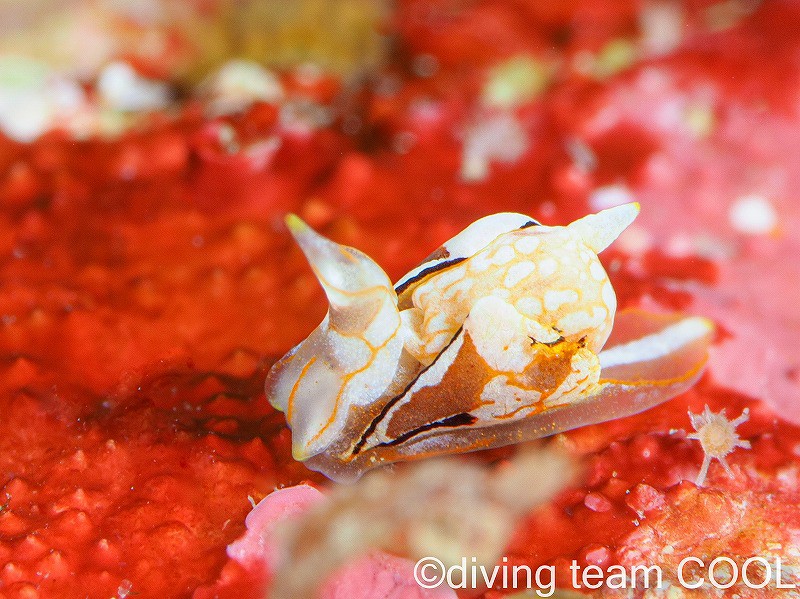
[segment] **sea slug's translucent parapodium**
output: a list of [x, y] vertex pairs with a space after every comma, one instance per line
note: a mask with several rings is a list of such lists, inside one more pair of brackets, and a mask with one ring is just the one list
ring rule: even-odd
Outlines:
[[521, 214], [501, 213], [478, 220], [441, 247], [393, 287], [385, 272], [365, 254], [321, 237], [294, 215], [286, 219], [290, 230], [307, 257], [329, 300], [329, 313], [315, 331], [274, 365], [265, 383], [269, 402], [285, 413], [293, 434], [293, 456], [336, 480], [354, 479], [370, 468], [400, 460], [507, 445], [637, 413], [671, 398], [694, 384], [704, 366], [713, 325], [704, 318], [616, 310], [616, 295], [597, 256], [631, 223], [638, 213], [638, 204], [627, 204], [584, 217], [566, 226], [547, 227]]

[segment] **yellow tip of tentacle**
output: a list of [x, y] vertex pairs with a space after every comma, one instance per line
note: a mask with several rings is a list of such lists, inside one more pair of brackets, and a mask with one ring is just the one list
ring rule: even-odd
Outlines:
[[286, 215], [284, 220], [287, 227], [292, 234], [295, 235], [301, 234], [311, 229], [300, 217], [292, 213]]
[[301, 462], [305, 461], [314, 455], [308, 451], [307, 445], [303, 445], [298, 443], [292, 443], [292, 456], [294, 460]]
[[296, 215], [288, 214], [285, 218], [286, 225], [305, 256], [325, 292], [330, 304], [330, 322], [338, 331], [347, 331], [351, 334], [363, 333], [368, 329], [377, 310], [387, 300], [393, 307], [389, 310], [396, 313], [397, 297], [390, 280], [381, 267], [365, 254], [353, 248], [339, 244], [321, 235], [315, 231]]

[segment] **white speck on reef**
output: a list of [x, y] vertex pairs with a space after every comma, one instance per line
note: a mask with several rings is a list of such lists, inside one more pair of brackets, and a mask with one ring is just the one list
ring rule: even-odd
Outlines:
[[776, 227], [778, 223], [778, 215], [772, 203], [764, 197], [757, 195], [749, 195], [738, 198], [731, 206], [728, 215], [730, 224], [736, 231], [749, 235], [759, 235], [771, 233]]
[[529, 148], [530, 144], [527, 133], [522, 125], [512, 114], [505, 112], [501, 112], [482, 118], [472, 125], [465, 133], [462, 154], [461, 178], [466, 181], [476, 182], [485, 180], [489, 174], [489, 167], [491, 162], [498, 162], [508, 164], [515, 164]]
[[738, 447], [748, 449], [752, 446], [749, 441], [741, 440], [736, 430], [738, 426], [749, 419], [749, 409], [745, 409], [739, 417], [729, 421], [726, 417], [724, 409], [717, 413], [712, 412], [707, 404], [704, 410], [700, 415], [689, 412], [689, 417], [696, 432], [686, 436], [690, 439], [698, 440], [701, 444], [705, 457], [695, 484], [699, 486], [703, 486], [711, 461], [716, 458], [725, 469], [729, 476], [733, 476], [733, 473], [725, 458], [730, 453]]

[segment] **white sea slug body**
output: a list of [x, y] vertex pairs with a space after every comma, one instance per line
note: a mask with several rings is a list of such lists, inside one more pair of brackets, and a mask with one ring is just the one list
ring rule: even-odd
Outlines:
[[616, 296], [598, 256], [632, 221], [638, 212], [637, 204], [627, 204], [579, 219], [568, 226], [547, 227], [522, 214], [498, 213], [475, 222], [392, 286], [384, 271], [365, 254], [323, 238], [294, 216], [287, 219], [290, 230], [308, 258], [330, 301], [329, 314], [312, 334], [273, 366], [266, 383], [267, 397], [276, 408], [285, 412], [293, 435], [293, 456], [338, 481], [358, 478], [366, 469], [400, 460], [502, 446], [636, 413], [666, 400], [692, 385], [705, 364], [712, 325], [702, 318], [632, 312], [616, 313]]

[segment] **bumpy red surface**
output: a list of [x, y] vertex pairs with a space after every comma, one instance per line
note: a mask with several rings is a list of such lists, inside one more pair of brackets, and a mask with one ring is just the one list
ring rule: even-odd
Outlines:
[[[617, 248], [603, 255], [623, 304], [653, 303], [712, 314], [723, 326], [710, 375], [692, 392], [634, 418], [575, 431], [559, 440], [589, 459], [588, 479], [522, 524], [506, 554], [531, 566], [576, 560], [603, 565], [654, 558], [665, 545], [752, 554], [767, 543], [796, 543], [800, 523], [797, 460], [800, 432], [775, 414], [800, 422], [796, 349], [796, 268], [780, 260], [796, 247], [800, 114], [792, 99], [798, 97], [799, 10], [786, 3], [767, 4], [736, 26], [720, 32], [704, 32], [702, 3], [687, 7], [690, 38], [677, 52], [600, 83], [567, 67], [575, 55], [636, 31], [638, 6], [614, 2], [543, 10], [539, 2], [481, 2], [456, 17], [444, 1], [401, 1], [394, 25], [401, 35], [398, 63], [359, 98], [342, 121], [304, 135], [280, 129], [274, 107], [259, 104], [238, 118], [207, 121], [197, 106], [187, 105], [177, 120], [160, 120], [119, 140], [74, 142], [55, 132], [28, 146], [0, 140], [0, 597], [258, 597], [260, 578], [226, 558], [225, 547], [242, 534], [251, 504], [278, 486], [322, 479], [291, 460], [284, 418], [267, 405], [261, 390], [266, 368], [319, 322], [326, 308], [321, 291], [280, 223], [290, 209], [331, 237], [369, 253], [395, 278], [477, 217], [500, 210], [525, 212], [550, 223], [563, 223], [587, 212], [589, 192], [597, 186], [626, 181], [643, 200], [642, 228], [653, 237], [647, 254]], [[459, 132], [474, 118], [482, 67], [522, 51], [540, 53], [554, 46], [563, 61], [548, 92], [517, 110], [531, 145], [515, 165], [494, 165], [485, 182], [461, 182]], [[706, 490], [691, 485], [702, 460], [701, 448], [681, 431], [691, 430], [686, 410], [700, 412], [705, 404], [734, 416], [749, 406], [752, 418], [739, 431], [754, 447], [730, 455], [735, 478], [713, 465]], [[779, 237], [745, 240], [724, 223], [731, 196], [767, 192], [781, 211]], [[713, 131], [699, 137], [670, 119], [675, 109], [704, 101], [716, 120]], [[703, 258], [669, 251], [674, 239], [708, 231], [724, 252]], [[566, 148], [575, 137], [587, 144], [597, 159], [596, 170], [577, 169]], [[432, 54], [440, 66], [434, 77], [420, 78], [404, 67], [419, 53]], [[257, 142], [273, 134], [283, 139], [277, 154], [265, 156]], [[220, 145], [219, 127], [232, 126], [238, 135], [237, 149]], [[737, 505], [766, 505], [770, 505], [740, 514]], [[706, 531], [721, 530], [710, 547]]]

